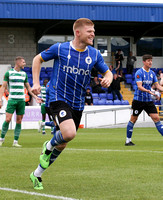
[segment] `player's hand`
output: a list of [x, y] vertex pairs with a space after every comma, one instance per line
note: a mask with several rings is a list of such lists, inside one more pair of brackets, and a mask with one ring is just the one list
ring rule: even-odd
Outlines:
[[154, 96], [158, 96], [156, 94], [149, 90], [147, 92], [152, 95]]
[[35, 95], [36, 95], [40, 94], [41, 90], [41, 88], [40, 84], [34, 84], [31, 90]]
[[104, 77], [105, 78], [99, 78], [101, 86], [105, 88], [108, 88], [110, 85], [110, 81]]
[[42, 98], [36, 96], [36, 98], [35, 98], [37, 103], [43, 103], [44, 102]]

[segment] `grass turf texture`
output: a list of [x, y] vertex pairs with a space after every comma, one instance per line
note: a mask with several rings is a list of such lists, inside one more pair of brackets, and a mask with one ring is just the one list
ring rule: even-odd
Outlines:
[[[53, 195], [85, 200], [163, 200], [163, 158], [163, 139], [155, 128], [134, 128], [133, 141], [137, 146], [128, 147], [124, 146], [126, 135], [126, 129], [122, 128], [116, 128], [114, 129], [79, 129], [76, 138], [68, 144], [67, 148], [62, 153], [52, 166], [42, 175], [44, 190], [40, 191], [34, 190], [29, 178], [30, 173], [36, 168], [38, 164], [43, 142], [52, 138], [49, 129], [46, 135], [42, 135], [35, 130], [22, 130], [19, 143], [23, 145], [23, 148], [11, 148], [13, 140], [13, 131], [8, 131], [4, 145], [0, 149], [0, 188], [9, 188]], [[4, 191], [0, 190], [0, 199], [3, 200], [40, 200], [51, 199], [46, 197], [32, 196], [28, 194], [15, 193], [10, 191]]]

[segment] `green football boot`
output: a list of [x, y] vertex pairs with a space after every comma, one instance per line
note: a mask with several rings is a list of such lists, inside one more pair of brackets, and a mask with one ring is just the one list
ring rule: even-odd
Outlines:
[[35, 177], [33, 171], [30, 175], [30, 178], [33, 183], [33, 185], [34, 189], [38, 190], [42, 190], [43, 188], [42, 181], [40, 177]]
[[46, 144], [50, 141], [46, 141], [43, 145], [43, 149], [41, 154], [40, 157], [40, 162], [41, 166], [45, 169], [48, 168], [50, 160], [50, 155], [51, 157], [52, 151], [49, 155], [45, 154], [46, 148]]

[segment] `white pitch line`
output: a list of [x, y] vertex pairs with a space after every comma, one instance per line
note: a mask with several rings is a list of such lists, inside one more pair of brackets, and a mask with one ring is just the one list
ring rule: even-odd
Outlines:
[[0, 190], [7, 191], [15, 192], [20, 193], [31, 195], [35, 196], [39, 196], [51, 198], [59, 200], [80, 200], [78, 199], [71, 198], [60, 196], [50, 195], [42, 193], [30, 192], [23, 190], [14, 189], [8, 188], [4, 188], [0, 187]]
[[74, 151], [72, 150], [79, 151], [84, 151], [95, 152], [93, 151], [100, 152], [133, 152], [148, 153], [157, 153], [162, 154], [163, 152], [163, 151], [156, 151], [142, 150], [124, 150], [110, 149], [80, 149], [68, 148], [64, 150], [70, 150]]
[[[133, 152], [137, 153], [135, 152], [144, 153], [154, 153], [163, 154], [163, 151], [157, 151], [141, 150], [127, 150], [123, 149], [125, 150], [121, 149], [122, 150], [118, 149], [81, 149], [71, 148], [67, 148], [63, 151], [69, 151], [67, 150], [74, 151], [81, 151], [96, 152]], [[35, 147], [31, 148], [21, 148], [5, 147], [0, 147], [0, 149], [2, 148], [6, 148], [11, 149], [11, 148], [15, 150], [24, 150], [37, 149], [41, 150], [42, 148]], [[128, 148], [127, 146], [126, 148]]]

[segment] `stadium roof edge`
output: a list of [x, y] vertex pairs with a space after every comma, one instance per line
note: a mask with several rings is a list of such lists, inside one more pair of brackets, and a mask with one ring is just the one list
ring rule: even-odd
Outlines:
[[163, 4], [157, 3], [147, 3], [115, 2], [93, 1], [65, 0], [23, 0], [0, 0], [0, 19], [41, 19], [64, 20], [75, 20], [80, 17], [86, 17], [92, 20], [107, 21], [119, 21], [140, 22], [163, 22]]
[[0, 3], [12, 4], [11, 3], [15, 4], [19, 3], [20, 4], [52, 4], [69, 4], [86, 5], [104, 5], [117, 6], [121, 6], [142, 7], [163, 7], [163, 3], [149, 3], [131, 2], [113, 2], [99, 1], [89, 1], [71, 0], [39, 0], [9, 0], [11, 1], [5, 0], [0, 0]]

